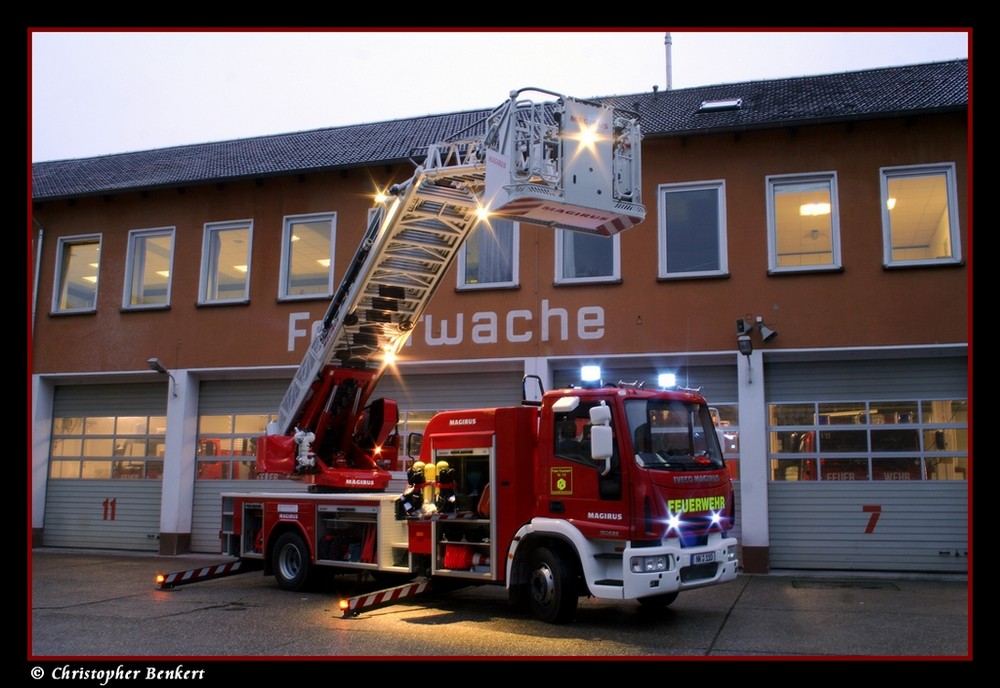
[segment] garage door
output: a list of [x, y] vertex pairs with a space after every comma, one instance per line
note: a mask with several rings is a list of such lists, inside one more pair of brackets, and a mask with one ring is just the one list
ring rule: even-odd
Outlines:
[[253, 477], [256, 439], [266, 433], [266, 424], [274, 415], [290, 383], [290, 379], [202, 381], [199, 390], [199, 443], [193, 505], [191, 550], [195, 552], [221, 553], [221, 492], [259, 491], [263, 488], [293, 492], [305, 491], [306, 486], [295, 480], [270, 480], [264, 485]]
[[771, 568], [911, 572], [968, 573], [968, 470], [967, 359], [963, 357], [769, 364], [766, 368], [770, 478], [768, 489]]
[[54, 416], [42, 540], [46, 546], [158, 551], [167, 387], [165, 383], [57, 386], [54, 395]]

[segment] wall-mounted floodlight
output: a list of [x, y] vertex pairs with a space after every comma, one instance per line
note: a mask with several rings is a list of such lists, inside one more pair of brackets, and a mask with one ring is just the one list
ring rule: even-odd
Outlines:
[[778, 333], [763, 323], [763, 317], [759, 315], [755, 316], [750, 314], [736, 320], [737, 344], [739, 353], [747, 357], [748, 383], [753, 382], [750, 376], [751, 370], [750, 356], [753, 352], [753, 344], [751, 336], [755, 328], [759, 333], [761, 338], [761, 343], [767, 343], [773, 340]]
[[737, 337], [738, 352], [746, 357], [747, 364], [748, 384], [752, 383], [752, 369], [750, 359], [750, 357], [753, 351], [753, 344], [749, 334], [742, 334]]
[[753, 353], [753, 345], [749, 335], [740, 335], [737, 339], [739, 353], [748, 357]]
[[163, 365], [158, 358], [152, 357], [147, 360], [147, 366], [152, 370], [159, 373], [167, 375], [172, 384], [172, 396], [177, 397], [176, 385], [176, 381], [168, 370]]

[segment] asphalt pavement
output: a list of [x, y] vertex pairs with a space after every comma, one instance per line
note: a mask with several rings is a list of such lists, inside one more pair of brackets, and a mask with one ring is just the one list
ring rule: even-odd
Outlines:
[[971, 586], [967, 576], [902, 575], [831, 572], [773, 572], [742, 575], [733, 583], [683, 593], [671, 607], [653, 612], [632, 602], [583, 599], [573, 622], [562, 626], [544, 624], [508, 606], [502, 587], [478, 586], [438, 595], [414, 598], [347, 618], [336, 607], [340, 598], [373, 589], [370, 579], [353, 573], [335, 578], [330, 589], [297, 593], [280, 590], [272, 578], [255, 572], [163, 590], [155, 587], [154, 574], [191, 569], [226, 561], [222, 556], [201, 555], [163, 556], [144, 553], [38, 548], [30, 551], [27, 667], [48, 679], [101, 678], [93, 675], [60, 676], [73, 669], [100, 671], [142, 663], [137, 672], [155, 665], [166, 671], [193, 671], [204, 668], [206, 660], [218, 675], [221, 660], [276, 658], [304, 660], [358, 659], [390, 661], [437, 658], [551, 660], [634, 659], [933, 660], [973, 663]]

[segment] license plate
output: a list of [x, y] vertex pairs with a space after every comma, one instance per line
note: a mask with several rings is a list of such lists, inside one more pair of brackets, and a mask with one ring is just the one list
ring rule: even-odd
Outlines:
[[708, 552], [706, 553], [694, 554], [691, 558], [691, 563], [694, 565], [700, 564], [711, 563], [715, 561], [715, 552]]

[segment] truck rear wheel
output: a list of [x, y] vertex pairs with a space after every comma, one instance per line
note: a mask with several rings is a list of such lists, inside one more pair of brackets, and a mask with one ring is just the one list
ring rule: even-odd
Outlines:
[[301, 536], [294, 532], [288, 532], [281, 535], [276, 543], [272, 552], [272, 569], [279, 586], [285, 590], [296, 591], [304, 589], [310, 580], [311, 565], [309, 552], [305, 542]]
[[561, 624], [571, 620], [577, 608], [578, 598], [576, 583], [572, 567], [565, 559], [546, 547], [539, 547], [531, 553], [529, 563], [528, 603], [534, 615], [546, 623]]

